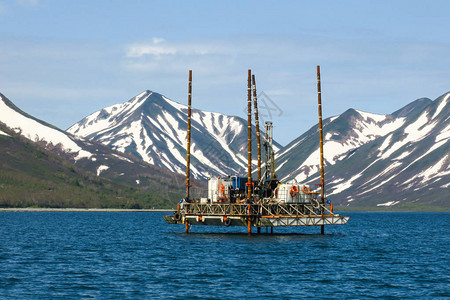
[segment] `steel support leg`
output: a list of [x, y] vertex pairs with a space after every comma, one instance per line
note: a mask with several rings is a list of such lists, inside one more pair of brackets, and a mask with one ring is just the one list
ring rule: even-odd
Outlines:
[[185, 233], [188, 234], [189, 232], [189, 224], [186, 220], [185, 222]]

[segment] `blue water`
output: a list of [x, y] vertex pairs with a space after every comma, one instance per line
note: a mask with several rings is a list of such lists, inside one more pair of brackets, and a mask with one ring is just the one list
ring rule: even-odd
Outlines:
[[76, 298], [127, 299], [176, 298], [181, 299], [288, 298], [441, 298], [450, 297], [450, 213], [349, 213], [352, 217], [346, 226], [326, 226], [326, 235], [320, 236], [320, 227], [275, 228], [274, 235], [266, 234], [247, 236], [246, 228], [232, 227], [193, 226], [191, 234], [185, 235], [183, 225], [166, 225], [162, 218], [162, 213], [138, 212], [0, 212], [0, 298], [46, 298], [59, 299]]

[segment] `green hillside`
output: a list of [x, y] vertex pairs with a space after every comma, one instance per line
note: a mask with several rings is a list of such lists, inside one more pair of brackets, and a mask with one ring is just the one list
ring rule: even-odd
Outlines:
[[137, 187], [112, 181], [81, 170], [69, 162], [53, 153], [46, 150], [0, 125], [1, 130], [9, 135], [0, 135], [0, 207], [31, 207], [56, 208], [173, 208], [178, 200], [183, 196], [183, 186], [178, 188], [171, 195], [167, 195], [167, 190], [152, 190], [149, 186]]

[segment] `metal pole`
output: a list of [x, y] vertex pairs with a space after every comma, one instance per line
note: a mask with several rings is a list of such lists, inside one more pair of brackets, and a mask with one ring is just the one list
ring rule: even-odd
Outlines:
[[247, 199], [250, 200], [252, 196], [252, 184], [251, 163], [251, 71], [249, 68], [248, 73], [248, 179], [247, 186], [248, 190], [247, 195]]
[[188, 234], [189, 232], [189, 224], [187, 220], [185, 220], [185, 233]]
[[253, 98], [254, 102], [255, 118], [256, 133], [257, 143], [257, 149], [258, 169], [258, 173], [257, 182], [259, 183], [261, 179], [261, 154], [260, 137], [259, 120], [259, 116], [257, 102], [257, 98], [256, 85], [255, 76], [253, 73], [252, 77], [253, 89]]
[[187, 157], [186, 176], [186, 199], [188, 202], [190, 195], [190, 149], [191, 127], [191, 105], [192, 83], [192, 70], [189, 70], [189, 74], [188, 95], [188, 114], [187, 119], [188, 117], [187, 124]]
[[251, 204], [248, 204], [248, 221], [247, 219], [248, 235], [250, 236], [252, 235], [252, 231], [251, 216], [250, 217], [251, 213]]
[[[320, 71], [320, 67], [318, 64], [317, 69], [317, 79], [318, 101], [319, 124], [320, 148], [320, 153], [321, 175], [321, 200], [322, 206], [324, 203], [325, 196], [324, 175], [324, 167], [323, 146], [323, 134], [322, 117], [321, 96], [321, 92]], [[324, 234], [324, 225], [322, 225], [321, 228], [321, 234]], [[324, 213], [323, 205], [321, 209], [321, 214], [325, 214]]]

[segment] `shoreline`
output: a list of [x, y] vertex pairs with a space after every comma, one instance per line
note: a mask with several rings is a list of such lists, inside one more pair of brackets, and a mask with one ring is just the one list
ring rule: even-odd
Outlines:
[[0, 208], [0, 212], [7, 212], [5, 211], [12, 212], [172, 212], [176, 209], [120, 209], [98, 208]]

